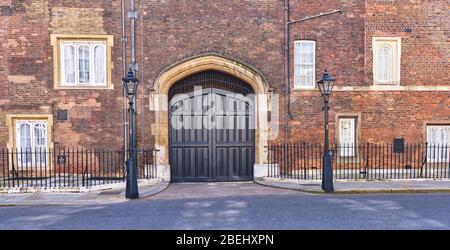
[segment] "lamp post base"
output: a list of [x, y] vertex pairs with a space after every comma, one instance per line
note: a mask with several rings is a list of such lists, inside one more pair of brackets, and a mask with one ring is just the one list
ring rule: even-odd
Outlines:
[[322, 188], [326, 193], [330, 193], [334, 192], [333, 178], [332, 163], [332, 158], [329, 151], [324, 154], [324, 159], [322, 175]]
[[134, 159], [130, 159], [126, 161], [127, 169], [126, 188], [126, 198], [131, 199], [139, 199], [139, 196], [137, 178], [136, 167]]

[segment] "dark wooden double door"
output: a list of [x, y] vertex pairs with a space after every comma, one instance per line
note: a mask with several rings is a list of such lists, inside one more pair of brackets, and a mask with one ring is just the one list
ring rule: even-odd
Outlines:
[[169, 126], [170, 142], [170, 150], [169, 154], [171, 167], [172, 182], [204, 182], [227, 181], [244, 181], [253, 180], [253, 167], [255, 160], [255, 140], [253, 108], [252, 102], [242, 96], [235, 96], [233, 92], [227, 90], [204, 86], [204, 88], [172, 97], [170, 104]]

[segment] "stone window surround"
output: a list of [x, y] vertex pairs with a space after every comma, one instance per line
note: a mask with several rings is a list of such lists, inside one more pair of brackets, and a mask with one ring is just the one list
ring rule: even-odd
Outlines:
[[450, 120], [431, 120], [427, 121], [424, 121], [423, 124], [423, 129], [422, 127], [423, 135], [423, 143], [426, 143], [428, 138], [427, 137], [428, 130], [428, 126], [450, 126]]
[[[431, 126], [450, 126], [450, 120], [448, 121], [444, 121], [441, 120], [437, 121], [425, 121], [423, 127], [424, 125], [423, 131], [424, 129], [423, 137], [424, 143], [427, 143], [428, 141], [428, 128]], [[434, 159], [430, 156], [429, 163], [434, 164], [441, 164], [445, 163], [445, 164], [449, 162], [449, 158], [443, 158], [446, 160], [442, 160], [442, 161]], [[443, 159], [438, 157], [442, 157], [442, 155], [437, 157], [439, 158], [437, 159]]]
[[53, 114], [6, 114], [6, 123], [8, 130], [8, 140], [7, 147], [10, 151], [16, 147], [16, 120], [47, 120], [47, 148], [52, 149], [54, 144], [53, 139]]
[[[373, 79], [374, 85], [400, 85], [401, 73], [401, 37], [373, 37], [372, 41], [373, 63]], [[390, 63], [390, 74], [388, 82], [382, 82], [378, 81], [378, 54], [379, 48], [383, 48], [381, 47], [385, 47], [389, 48], [391, 54]]]
[[[342, 118], [351, 118], [355, 119], [355, 128], [356, 130], [355, 135], [355, 139], [356, 147], [359, 147], [360, 143], [361, 133], [361, 113], [337, 113], [335, 116], [335, 133], [334, 135], [335, 139], [335, 143], [339, 143], [340, 129], [340, 125], [339, 120]], [[338, 155], [337, 159], [338, 161], [342, 160], [346, 160], [350, 159], [357, 163], [359, 159], [359, 154], [358, 150], [356, 150], [355, 155], [350, 157], [343, 157], [337, 152], [334, 153]]]
[[[112, 83], [112, 70], [114, 67], [112, 60], [112, 47], [114, 46], [114, 42], [113, 35], [101, 35], [79, 34], [51, 34], [51, 44], [53, 48], [53, 75], [54, 89], [114, 89], [114, 85]], [[74, 86], [62, 86], [61, 81], [61, 60], [60, 41], [70, 41], [72, 40], [81, 41], [85, 40], [88, 41], [106, 41], [106, 86], [82, 86], [78, 85]]]

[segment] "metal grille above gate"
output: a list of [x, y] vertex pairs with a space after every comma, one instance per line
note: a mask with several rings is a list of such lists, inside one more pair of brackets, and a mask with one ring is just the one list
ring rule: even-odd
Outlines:
[[251, 87], [241, 80], [225, 73], [213, 71], [206, 71], [188, 77], [175, 84], [169, 92], [170, 104], [169, 127], [170, 149], [169, 153], [172, 177], [173, 182], [186, 181], [241, 181], [253, 179], [253, 167], [255, 160], [254, 100]]

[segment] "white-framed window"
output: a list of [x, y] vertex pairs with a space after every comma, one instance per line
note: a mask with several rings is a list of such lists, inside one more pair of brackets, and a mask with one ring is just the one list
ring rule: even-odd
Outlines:
[[106, 41], [63, 41], [60, 43], [61, 69], [60, 68], [61, 76], [61, 86], [107, 86], [107, 76], [106, 67], [107, 63], [106, 52]]
[[374, 37], [373, 40], [373, 75], [375, 84], [394, 84], [398, 85], [400, 82], [401, 53], [401, 38], [389, 37]]
[[294, 46], [294, 88], [299, 89], [314, 89], [316, 85], [315, 79], [316, 47], [316, 41], [302, 40], [300, 41], [295, 41]]
[[47, 129], [48, 125], [46, 120], [17, 120], [15, 124], [16, 124], [16, 150], [18, 154], [18, 164], [23, 165], [37, 165], [46, 163], [46, 156], [48, 141]]
[[428, 158], [430, 162], [450, 162], [450, 125], [427, 125], [427, 139], [428, 147], [427, 152]]
[[378, 55], [378, 69], [377, 67], [378, 75], [378, 82], [388, 83], [390, 80], [390, 76], [392, 73], [390, 67], [391, 62], [390, 61], [391, 49], [388, 47], [384, 46], [379, 48]]
[[339, 142], [338, 140], [339, 146], [338, 145], [339, 150], [339, 156], [344, 157], [354, 157], [356, 152], [356, 118], [339, 118]]

